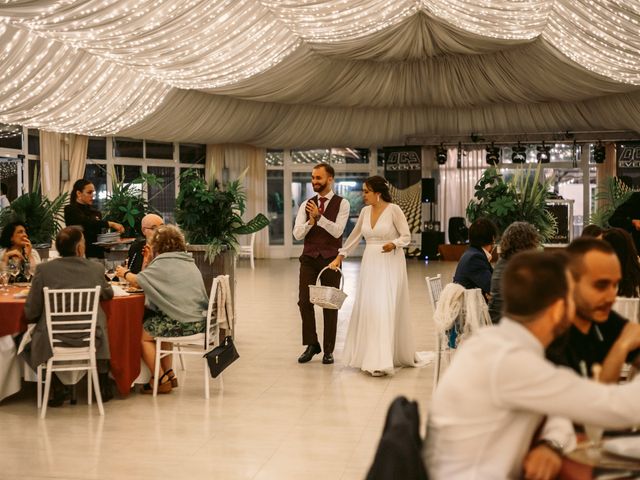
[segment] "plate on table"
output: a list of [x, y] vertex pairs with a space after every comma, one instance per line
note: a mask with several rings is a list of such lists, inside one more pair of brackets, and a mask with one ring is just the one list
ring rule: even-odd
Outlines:
[[14, 298], [25, 298], [27, 297], [29, 293], [29, 289], [24, 289], [18, 292], [13, 295]]
[[143, 290], [140, 288], [128, 287], [124, 289], [124, 290], [129, 293], [143, 293]]
[[605, 440], [603, 443], [603, 450], [609, 453], [620, 456], [640, 460], [640, 438], [636, 435], [631, 437], [621, 437], [609, 440]]

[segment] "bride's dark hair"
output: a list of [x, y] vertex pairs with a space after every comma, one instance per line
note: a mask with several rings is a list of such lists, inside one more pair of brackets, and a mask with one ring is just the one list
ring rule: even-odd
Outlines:
[[367, 178], [365, 181], [365, 185], [371, 190], [375, 193], [380, 194], [382, 199], [387, 202], [392, 202], [391, 195], [389, 189], [389, 183], [382, 177], [377, 175]]

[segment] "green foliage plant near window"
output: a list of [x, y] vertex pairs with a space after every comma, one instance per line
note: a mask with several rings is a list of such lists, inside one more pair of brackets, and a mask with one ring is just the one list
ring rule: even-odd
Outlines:
[[145, 189], [151, 186], [159, 186], [164, 180], [152, 174], [141, 173], [139, 177], [128, 183], [125, 183], [123, 173], [119, 176], [113, 171], [112, 178], [112, 190], [105, 203], [104, 208], [104, 218], [108, 221], [113, 221], [122, 224], [125, 229], [123, 236], [128, 237], [135, 237], [141, 235], [141, 219], [148, 213], [159, 213], [148, 204], [148, 202], [144, 197]]
[[617, 177], [607, 177], [604, 181], [600, 183], [599, 188], [593, 199], [601, 203], [596, 212], [591, 215], [590, 219], [590, 223], [600, 226], [602, 228], [610, 228], [609, 219], [617, 208], [628, 200], [636, 190], [628, 186]]
[[0, 216], [0, 231], [9, 223], [16, 221], [24, 222], [27, 227], [30, 240], [34, 246], [45, 245], [50, 246], [64, 221], [63, 210], [68, 200], [68, 192], [62, 193], [52, 200], [42, 195], [38, 176], [36, 172], [32, 191], [18, 197], [6, 208], [2, 209]]
[[209, 183], [194, 170], [187, 170], [181, 177], [179, 194], [176, 203], [176, 221], [184, 232], [188, 242], [192, 244], [207, 244], [207, 260], [212, 261], [215, 256], [226, 248], [236, 250], [239, 244], [237, 236], [256, 232], [268, 226], [270, 221], [260, 213], [246, 223], [241, 219], [246, 209], [246, 196], [242, 183], [247, 170], [242, 173], [239, 178], [222, 186], [215, 180]]
[[535, 226], [544, 241], [552, 237], [557, 231], [557, 226], [555, 218], [546, 208], [546, 203], [550, 196], [550, 181], [541, 177], [542, 165], [538, 164], [534, 171], [531, 166], [524, 166], [519, 168], [511, 179], [507, 181], [495, 167], [487, 168], [475, 186], [475, 193], [467, 208], [466, 213], [468, 221], [472, 222], [481, 217], [487, 217], [494, 221], [499, 230], [500, 234], [512, 223], [516, 221], [526, 221]]

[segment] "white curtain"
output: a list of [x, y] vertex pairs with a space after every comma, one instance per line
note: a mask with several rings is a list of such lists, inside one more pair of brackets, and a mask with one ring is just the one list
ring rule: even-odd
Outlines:
[[265, 0], [194, 1], [113, 0], [97, 9], [86, 9], [84, 2], [14, 1], [0, 8], [0, 62], [6, 75], [0, 75], [0, 122], [89, 135], [117, 134], [152, 139], [301, 148], [336, 145], [403, 144], [408, 136], [515, 132], [520, 133], [598, 130], [640, 130], [640, 43], [638, 35], [640, 7], [637, 1], [595, 2], [591, 0], [494, 0], [485, 3], [474, 0], [327, 0], [322, 2]]
[[[252, 219], [256, 214], [261, 213], [265, 214], [265, 210], [267, 200], [266, 187], [266, 167], [265, 162], [266, 150], [246, 145], [207, 145], [205, 172], [206, 177], [210, 182], [213, 177], [221, 183], [225, 180], [235, 180], [248, 167], [243, 183], [247, 197], [246, 211], [244, 217], [245, 221]], [[257, 258], [266, 258], [268, 251], [268, 231], [266, 227], [257, 233], [254, 248], [254, 253]]]
[[62, 150], [63, 134], [41, 130], [39, 135], [40, 151], [40, 183], [42, 187], [42, 193], [51, 200], [59, 195], [61, 191], [60, 186], [60, 171]]
[[458, 148], [448, 149], [447, 163], [439, 167], [440, 181], [438, 187], [438, 207], [442, 230], [447, 232], [446, 240], [448, 244], [448, 222], [451, 217], [466, 217], [466, 209], [469, 202], [473, 197], [475, 185], [487, 167], [485, 160], [486, 150], [474, 150], [464, 151], [461, 160], [461, 168], [457, 168]]
[[65, 181], [62, 187], [62, 191], [66, 191], [71, 193], [72, 188], [75, 181], [84, 177], [88, 147], [89, 136], [69, 134], [65, 143], [66, 149], [64, 156], [64, 159], [68, 159], [69, 163], [69, 180]]

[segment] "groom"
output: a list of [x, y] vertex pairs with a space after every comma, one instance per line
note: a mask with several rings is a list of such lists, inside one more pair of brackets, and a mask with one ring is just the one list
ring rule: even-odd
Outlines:
[[[293, 231], [294, 237], [298, 240], [304, 239], [304, 248], [300, 260], [299, 287], [299, 306], [302, 319], [302, 343], [308, 347], [298, 359], [299, 364], [309, 362], [313, 356], [322, 351], [317, 338], [314, 307], [309, 300], [309, 285], [315, 284], [319, 272], [335, 259], [342, 244], [342, 235], [349, 217], [349, 202], [332, 192], [335, 172], [331, 165], [322, 162], [312, 169], [312, 188], [318, 194], [301, 204], [296, 219]], [[337, 310], [323, 309], [324, 324], [323, 355], [322, 364], [334, 364], [333, 351], [335, 343], [337, 323]], [[322, 274], [321, 284], [339, 288], [340, 280], [340, 273], [328, 269]]]

